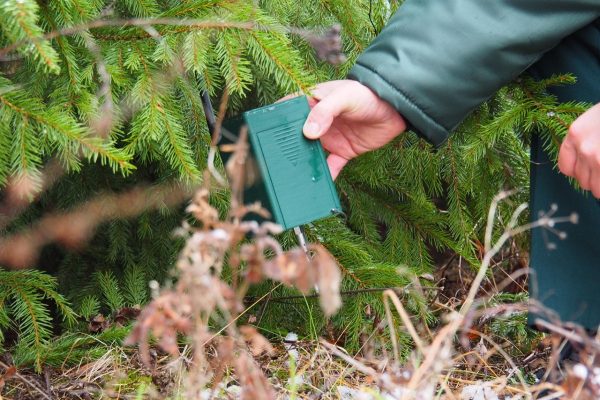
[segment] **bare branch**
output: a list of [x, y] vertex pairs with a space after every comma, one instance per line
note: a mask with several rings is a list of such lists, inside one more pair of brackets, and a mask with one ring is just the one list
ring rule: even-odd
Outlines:
[[[184, 27], [192, 29], [238, 29], [249, 30], [256, 29], [257, 25], [250, 23], [244, 23], [221, 21], [202, 20], [194, 19], [160, 18], [135, 18], [133, 19], [106, 19], [96, 20], [49, 32], [39, 37], [38, 41], [53, 39], [60, 36], [71, 36], [89, 29], [108, 27], [118, 27], [122, 28], [129, 27], [149, 27], [153, 25], [162, 25]], [[29, 41], [27, 40], [20, 40], [10, 45], [0, 49], [0, 58], [14, 51]], [[146, 35], [150, 37], [146, 30]]]
[[30, 267], [35, 262], [42, 247], [48, 243], [57, 242], [70, 247], [78, 247], [88, 240], [98, 225], [107, 220], [132, 217], [148, 210], [177, 205], [186, 200], [190, 195], [190, 191], [179, 184], [170, 184], [152, 187], [136, 187], [126, 192], [118, 194], [111, 193], [98, 196], [71, 211], [63, 213], [48, 215], [40, 219], [36, 224], [22, 232], [7, 237], [0, 240], [0, 264], [15, 268], [21, 268]]

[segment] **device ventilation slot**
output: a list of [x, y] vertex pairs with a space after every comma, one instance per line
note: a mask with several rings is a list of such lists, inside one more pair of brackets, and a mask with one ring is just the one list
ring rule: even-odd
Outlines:
[[268, 131], [265, 131], [265, 134], [272, 135], [274, 136], [284, 156], [295, 166], [299, 160], [302, 143], [301, 142], [301, 121], [295, 121]]

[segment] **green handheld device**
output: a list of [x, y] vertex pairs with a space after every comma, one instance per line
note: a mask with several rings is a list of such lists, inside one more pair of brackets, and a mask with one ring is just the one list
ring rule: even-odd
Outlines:
[[[337, 213], [341, 213], [340, 202], [327, 165], [323, 149], [319, 141], [306, 139], [303, 134], [302, 129], [310, 110], [306, 97], [303, 96], [246, 112], [240, 117], [230, 119], [224, 122], [221, 143], [234, 142], [243, 123], [248, 127], [248, 134], [253, 156], [260, 172], [259, 177], [245, 192], [245, 202], [260, 201], [264, 207], [268, 209], [273, 217], [274, 221], [286, 229], [294, 228]], [[228, 156], [223, 154], [224, 160]]]

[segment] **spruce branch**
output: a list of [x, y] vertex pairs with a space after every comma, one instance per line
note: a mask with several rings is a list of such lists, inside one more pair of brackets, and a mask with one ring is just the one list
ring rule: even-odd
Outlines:
[[[60, 72], [57, 53], [50, 44], [47, 37], [44, 36], [42, 30], [38, 24], [38, 14], [39, 8], [37, 2], [33, 0], [5, 0], [0, 9], [0, 28], [13, 43], [11, 51], [18, 50], [24, 55], [33, 54], [35, 59], [39, 61], [46, 70], [55, 74]], [[0, 51], [0, 56], [5, 54]]]
[[191, 16], [198, 17], [210, 12], [215, 8], [224, 4], [225, 2], [222, 0], [192, 0], [177, 4], [165, 11], [160, 15], [163, 17], [187, 17]]
[[78, 314], [85, 320], [89, 320], [93, 317], [99, 313], [101, 305], [99, 300], [95, 296], [89, 295], [84, 297], [79, 306]]
[[126, 301], [128, 306], [132, 307], [136, 306], [140, 306], [146, 303], [148, 299], [148, 282], [144, 270], [138, 266], [131, 266], [126, 269], [123, 283], [123, 287]]
[[215, 52], [220, 64], [225, 81], [227, 89], [230, 95], [236, 94], [242, 97], [248, 92], [252, 81], [252, 74], [250, 68], [250, 62], [245, 57], [242, 44], [243, 38], [236, 33], [226, 32], [222, 32], [217, 40], [215, 47]]
[[125, 300], [121, 292], [121, 288], [117, 280], [112, 271], [107, 271], [103, 272], [96, 273], [96, 279], [105, 303], [108, 307], [110, 312], [116, 312], [125, 305]]
[[304, 93], [310, 92], [310, 84], [307, 84], [307, 77], [296, 72], [302, 70], [299, 66], [298, 60], [291, 57], [289, 51], [281, 51], [286, 48], [280, 43], [271, 44], [276, 38], [272, 35], [255, 31], [250, 33], [251, 39], [249, 43], [250, 50], [253, 52], [254, 57], [270, 75], [274, 75], [281, 83], [285, 91], [289, 93], [300, 90]]
[[[3, 294], [0, 303], [2, 310], [1, 315], [11, 315], [11, 325], [18, 330], [20, 335], [18, 345], [29, 347], [35, 352], [35, 367], [39, 372], [42, 367], [41, 363], [42, 349], [52, 335], [52, 318], [51, 313], [45, 301], [50, 300], [56, 305], [62, 318], [70, 324], [75, 322], [75, 314], [63, 296], [56, 291], [57, 283], [56, 279], [42, 272], [33, 270], [21, 271], [7, 271], [0, 269], [0, 290]], [[4, 324], [0, 329], [6, 328]]]
[[[100, 138], [91, 136], [83, 126], [74, 120], [71, 116], [56, 108], [45, 108], [39, 99], [29, 97], [23, 89], [18, 89], [0, 94], [0, 112], [6, 107], [21, 119], [17, 122], [21, 139], [18, 145], [20, 151], [19, 164], [16, 168], [16, 172], [36, 170], [41, 160], [37, 154], [40, 146], [35, 143], [28, 143], [28, 140], [34, 140], [37, 136], [30, 125], [30, 120], [42, 126], [42, 134], [47, 134], [50, 139], [61, 145], [60, 150], [61, 157], [70, 168], [77, 169], [79, 164], [76, 159], [77, 151], [72, 145], [76, 145], [88, 159], [95, 161], [99, 159], [103, 164], [107, 163], [116, 171], [128, 174], [134, 167], [128, 161], [130, 157], [114, 147], [111, 143]], [[0, 77], [0, 85], [10, 85], [9, 81]]]
[[155, 0], [122, 0], [123, 3], [128, 10], [134, 15], [138, 17], [147, 17], [155, 15], [159, 12], [159, 6]]

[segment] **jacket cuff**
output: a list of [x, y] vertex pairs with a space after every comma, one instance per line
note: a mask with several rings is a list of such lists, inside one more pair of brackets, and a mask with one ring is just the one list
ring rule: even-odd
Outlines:
[[450, 130], [440, 124], [420, 108], [410, 97], [388, 82], [381, 76], [367, 66], [356, 63], [349, 73], [348, 78], [359, 82], [368, 87], [381, 98], [393, 106], [401, 115], [406, 121], [411, 130], [437, 147], [443, 144], [450, 134]]

